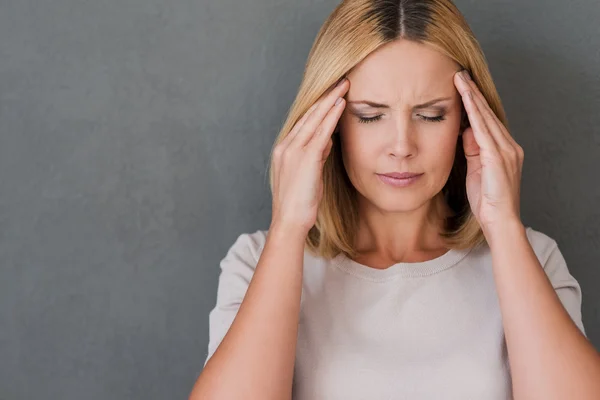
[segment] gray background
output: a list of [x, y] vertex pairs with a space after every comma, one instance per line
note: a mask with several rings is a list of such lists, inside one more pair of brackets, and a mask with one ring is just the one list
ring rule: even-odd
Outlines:
[[[187, 396], [204, 362], [208, 337], [208, 313], [215, 301], [219, 261], [239, 234], [269, 227], [270, 195], [265, 174], [272, 142], [298, 87], [306, 56], [320, 26], [337, 1], [227, 0], [54, 0], [0, 0], [0, 399], [173, 399]], [[573, 275], [580, 281], [584, 293], [583, 320], [592, 343], [600, 346], [600, 184], [600, 73], [600, 6], [597, 0], [548, 1], [492, 0], [457, 2], [481, 42], [507, 111], [513, 134], [526, 152], [522, 191], [523, 221], [557, 240]]]

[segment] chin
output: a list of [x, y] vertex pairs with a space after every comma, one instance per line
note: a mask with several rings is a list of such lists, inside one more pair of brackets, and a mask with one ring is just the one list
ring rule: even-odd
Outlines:
[[386, 190], [384, 191], [378, 190], [373, 195], [369, 195], [368, 200], [370, 202], [379, 210], [387, 212], [407, 212], [415, 210], [424, 205], [429, 199], [422, 192], [416, 191], [408, 191], [401, 193]]

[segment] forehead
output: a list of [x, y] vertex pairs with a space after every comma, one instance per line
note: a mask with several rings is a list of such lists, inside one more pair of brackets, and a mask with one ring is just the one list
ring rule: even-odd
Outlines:
[[399, 39], [384, 45], [369, 55], [352, 69], [347, 76], [351, 83], [348, 93], [348, 98], [352, 101], [357, 95], [361, 97], [366, 96], [373, 100], [381, 100], [394, 101], [423, 99], [438, 95], [450, 95], [457, 92], [454, 85], [453, 76], [460, 68], [459, 64], [430, 46], [403, 39]]

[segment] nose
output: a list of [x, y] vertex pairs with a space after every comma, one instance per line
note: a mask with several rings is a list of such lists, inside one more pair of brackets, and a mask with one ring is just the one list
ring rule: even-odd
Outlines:
[[402, 158], [407, 158], [416, 156], [417, 152], [417, 145], [415, 139], [415, 131], [409, 118], [400, 117], [394, 126], [395, 130], [390, 131], [390, 139], [388, 152], [391, 157]]

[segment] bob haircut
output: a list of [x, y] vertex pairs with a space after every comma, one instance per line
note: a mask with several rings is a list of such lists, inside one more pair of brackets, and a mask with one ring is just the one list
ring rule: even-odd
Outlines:
[[[480, 46], [462, 14], [451, 0], [343, 0], [334, 10], [321, 27], [309, 53], [299, 90], [271, 150], [289, 133], [300, 118], [323, 94], [355, 66], [371, 53], [387, 43], [399, 39], [409, 40], [428, 45], [457, 62], [462, 68], [467, 70], [500, 121], [508, 128], [508, 122], [484, 55]], [[353, 245], [358, 224], [356, 190], [351, 183], [343, 165], [339, 135], [333, 134], [333, 147], [323, 167], [323, 197], [320, 204], [315, 225], [309, 230], [306, 240], [306, 245], [311, 253], [329, 259], [342, 252], [352, 258], [357, 255]], [[459, 134], [454, 164], [448, 179], [439, 196], [443, 196], [453, 213], [444, 222], [442, 236], [450, 248], [463, 249], [485, 243], [485, 237], [468, 203], [465, 186], [467, 169], [461, 135]], [[461, 133], [470, 125], [462, 102]], [[269, 174], [270, 188], [273, 192], [272, 150]]]

